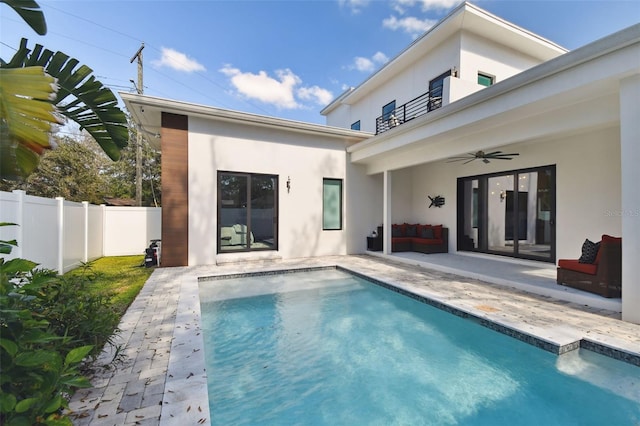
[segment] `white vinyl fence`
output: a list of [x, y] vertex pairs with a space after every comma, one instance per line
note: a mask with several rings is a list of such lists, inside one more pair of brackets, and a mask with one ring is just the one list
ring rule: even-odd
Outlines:
[[14, 248], [10, 255], [3, 255], [6, 260], [18, 257], [34, 261], [42, 268], [52, 269], [64, 273], [86, 262], [105, 256], [114, 256], [142, 254], [152, 239], [161, 239], [161, 208], [147, 207], [115, 207], [102, 205], [98, 206], [85, 202], [79, 203], [67, 201], [62, 198], [51, 199], [27, 195], [24, 191], [16, 190], [12, 192], [0, 192], [0, 222], [16, 223], [20, 226], [0, 226], [0, 240], [17, 240], [18, 246]]

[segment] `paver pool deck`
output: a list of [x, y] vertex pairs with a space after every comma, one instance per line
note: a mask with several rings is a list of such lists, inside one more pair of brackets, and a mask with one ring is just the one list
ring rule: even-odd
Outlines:
[[[438, 303], [562, 347], [584, 340], [616, 349], [640, 359], [640, 325], [621, 321], [619, 312], [536, 294], [510, 287], [504, 277], [509, 275], [507, 263], [504, 271], [493, 271], [496, 276], [503, 276], [497, 284], [448, 272], [388, 258], [360, 255], [324, 257], [278, 261], [248, 262], [208, 266], [163, 268], [155, 270], [121, 320], [117, 343], [120, 347], [119, 360], [115, 368], [102, 370], [92, 378], [92, 388], [78, 390], [70, 402], [71, 417], [75, 425], [210, 425], [202, 334], [200, 333], [199, 278], [233, 274], [328, 266], [339, 266], [371, 277]], [[108, 347], [97, 360], [98, 365], [106, 364], [117, 354]]]

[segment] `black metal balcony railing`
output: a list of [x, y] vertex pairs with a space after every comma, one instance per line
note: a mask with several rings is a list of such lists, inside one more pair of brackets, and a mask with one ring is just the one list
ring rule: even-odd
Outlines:
[[425, 93], [402, 105], [395, 108], [392, 112], [382, 115], [376, 119], [376, 134], [382, 133], [438, 108], [442, 107], [442, 87], [437, 87], [429, 92]]

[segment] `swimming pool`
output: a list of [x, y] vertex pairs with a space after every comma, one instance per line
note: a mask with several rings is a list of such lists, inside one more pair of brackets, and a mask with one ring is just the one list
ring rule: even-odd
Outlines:
[[577, 350], [558, 356], [339, 270], [331, 269], [284, 274], [251, 276], [199, 283], [212, 424], [593, 424], [637, 424], [640, 420], [640, 388], [638, 368], [587, 351]]

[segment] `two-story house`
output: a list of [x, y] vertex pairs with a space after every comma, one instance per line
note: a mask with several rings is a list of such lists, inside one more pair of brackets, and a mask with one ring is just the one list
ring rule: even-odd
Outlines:
[[[553, 263], [559, 258], [578, 257], [584, 239], [598, 241], [603, 234], [622, 236], [622, 319], [640, 323], [640, 263], [640, 191], [636, 191], [640, 176], [640, 24], [570, 52], [559, 46], [465, 2], [360, 85], [342, 94], [322, 111], [328, 121], [326, 127], [134, 94], [121, 94], [135, 122], [148, 134], [158, 134], [162, 151], [163, 221], [163, 266], [212, 264], [235, 261], [365, 253], [367, 235], [383, 225], [383, 253], [392, 254], [391, 225], [397, 223], [443, 224], [449, 231], [448, 251], [513, 257]], [[431, 204], [436, 196], [445, 203]]]

